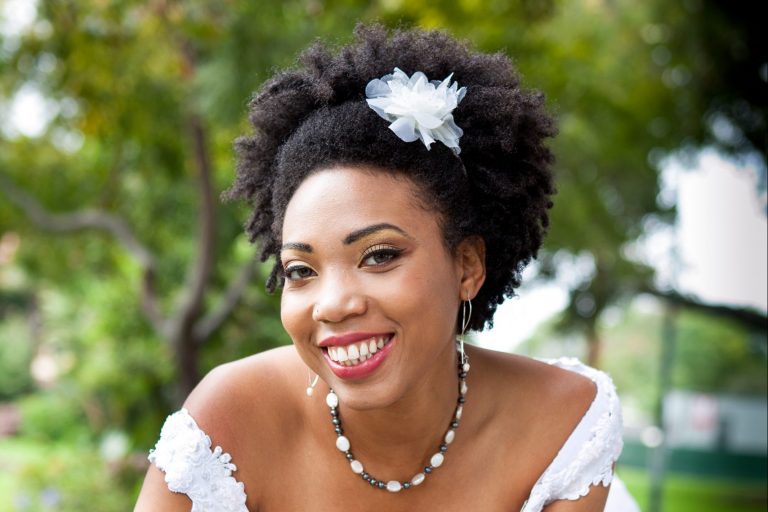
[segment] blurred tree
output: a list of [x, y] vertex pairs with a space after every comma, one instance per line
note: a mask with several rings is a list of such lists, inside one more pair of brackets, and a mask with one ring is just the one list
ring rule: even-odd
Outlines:
[[[36, 96], [47, 106], [49, 121], [42, 133], [26, 138], [5, 122], [0, 143], [0, 188], [6, 199], [0, 206], [0, 232], [21, 234], [18, 266], [29, 274], [28, 290], [55, 286], [79, 305], [61, 320], [82, 325], [81, 316], [105, 322], [102, 328], [88, 322], [85, 333], [69, 333], [56, 343], [59, 350], [80, 352], [85, 359], [94, 357], [85, 347], [114, 339], [115, 361], [103, 360], [88, 378], [88, 361], [77, 363], [75, 372], [86, 381], [98, 374], [101, 384], [129, 373], [131, 346], [149, 347], [138, 339], [164, 339], [165, 349], [144, 353], [145, 360], [170, 358], [176, 365], [174, 401], [179, 402], [199, 380], [201, 349], [207, 343], [213, 355], [203, 357], [206, 367], [287, 341], [277, 321], [277, 300], [247, 287], [258, 270], [251, 250], [240, 235], [243, 215], [231, 206], [219, 207], [216, 197], [232, 178], [231, 140], [244, 129], [246, 98], [273, 67], [288, 65], [296, 52], [318, 34], [350, 33], [355, 20], [337, 15], [342, 10], [362, 13], [363, 3], [337, 2], [336, 6], [303, 1], [257, 4], [250, 2], [98, 2], [74, 0], [66, 2], [39, 1], [37, 17], [29, 28], [0, 40], [0, 97]], [[114, 243], [88, 233], [54, 238], [47, 233], [73, 233], [96, 230], [107, 234]], [[145, 324], [134, 318], [135, 304], [140, 304]], [[120, 334], [133, 338], [120, 347]], [[112, 379], [103, 372], [106, 367], [115, 372]]]
[[[763, 5], [683, 0], [638, 3], [629, 1], [537, 0], [505, 2], [389, 0], [381, 2], [383, 14], [392, 22], [404, 19], [410, 24], [446, 28], [490, 51], [502, 51], [512, 56], [527, 82], [546, 92], [559, 119], [560, 133], [554, 143], [559, 192], [552, 214], [552, 226], [540, 259], [543, 279], [553, 277], [566, 254], [591, 259], [591, 268], [574, 287], [560, 328], [582, 332], [588, 341], [588, 363], [598, 366], [601, 345], [597, 322], [602, 312], [613, 303], [644, 290], [655, 289], [652, 270], [630, 256], [628, 249], [648, 228], [674, 218], [674, 206], [658, 203], [658, 175], [665, 157], [711, 145], [736, 156], [757, 155], [764, 187], [765, 169], [768, 63], [762, 42]], [[696, 305], [695, 298], [677, 296], [676, 300]]]
[[[736, 7], [727, 9], [693, 1], [632, 3], [627, 1], [527, 0], [523, 2], [423, 1], [292, 0], [285, 2], [219, 2], [40, 0], [37, 20], [22, 35], [2, 40], [0, 94], [7, 99], [21, 92], [41, 94], [53, 115], [42, 136], [18, 137], [6, 126], [0, 156], [0, 173], [7, 196], [27, 213], [0, 205], [0, 230], [21, 232], [20, 264], [32, 277], [30, 288], [55, 286], [80, 299], [79, 307], [101, 317], [115, 309], [125, 318], [139, 302], [148, 322], [128, 335], [163, 340], [173, 350], [178, 376], [177, 397], [185, 394], [198, 379], [200, 348], [210, 339], [206, 367], [226, 357], [212, 349], [246, 352], [285, 340], [275, 319], [276, 302], [244, 286], [255, 271], [250, 250], [238, 240], [240, 212], [216, 205], [215, 196], [231, 180], [231, 139], [244, 129], [245, 99], [274, 68], [291, 64], [294, 54], [314, 37], [347, 40], [355, 20], [381, 18], [387, 23], [447, 28], [485, 50], [509, 52], [529, 83], [547, 92], [559, 117], [561, 135], [555, 142], [560, 186], [550, 236], [541, 258], [543, 277], [554, 275], [561, 254], [586, 256], [592, 268], [574, 288], [563, 326], [585, 332], [590, 342], [590, 363], [598, 364], [600, 341], [597, 326], [601, 312], [617, 299], [649, 285], [653, 272], [629, 258], [625, 248], [642, 234], [651, 218], [669, 219], [674, 210], [657, 202], [657, 173], [662, 157], [682, 148], [715, 143], [738, 152], [756, 149], [765, 132], [764, 58], [754, 44], [756, 17]], [[54, 239], [29, 226], [27, 217], [48, 229], [71, 231], [92, 227], [111, 234], [121, 248], [89, 234]], [[100, 305], [91, 300], [101, 280], [120, 291]], [[740, 79], [712, 79], [718, 69], [748, 69]], [[723, 139], [722, 116], [745, 137]], [[238, 310], [234, 304], [245, 293], [247, 306]], [[732, 14], [711, 19], [716, 8]], [[268, 313], [254, 323], [255, 308]], [[725, 44], [737, 53], [718, 51]], [[99, 335], [120, 332], [106, 327]]]

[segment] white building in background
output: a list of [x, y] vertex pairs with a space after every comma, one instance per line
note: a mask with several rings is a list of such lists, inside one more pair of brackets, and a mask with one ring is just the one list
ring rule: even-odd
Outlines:
[[708, 394], [677, 390], [668, 393], [664, 401], [666, 440], [669, 448], [685, 448], [712, 451], [724, 451], [733, 453], [763, 455], [768, 454], [768, 400], [764, 397], [747, 397], [739, 395], [715, 394]]

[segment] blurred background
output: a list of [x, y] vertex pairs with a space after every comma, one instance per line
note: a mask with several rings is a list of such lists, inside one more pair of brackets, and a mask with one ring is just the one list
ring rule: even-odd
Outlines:
[[544, 91], [562, 132], [553, 143], [559, 184], [550, 235], [522, 290], [498, 309], [493, 330], [475, 336], [481, 346], [540, 357], [576, 356], [612, 374], [625, 407], [625, 447], [617, 469], [644, 511], [766, 511], [767, 421], [766, 137], [768, 66], [763, 3], [693, 0], [431, 0], [263, 0], [0, 0], [0, 511], [119, 511], [132, 507], [163, 420], [207, 371], [221, 363], [289, 342], [278, 317], [278, 297], [264, 293], [265, 266], [253, 263], [255, 251], [241, 234], [247, 207], [219, 202], [219, 195], [233, 179], [232, 139], [247, 131], [246, 106], [251, 93], [277, 69], [294, 64], [297, 52], [317, 38], [345, 43], [358, 20], [378, 20], [390, 26], [443, 28], [485, 50], [505, 52], [515, 60], [527, 87]]

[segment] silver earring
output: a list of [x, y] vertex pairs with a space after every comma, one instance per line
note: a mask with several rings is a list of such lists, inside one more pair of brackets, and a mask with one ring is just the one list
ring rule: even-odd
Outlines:
[[465, 352], [464, 346], [466, 331], [469, 325], [472, 313], [472, 307], [471, 300], [468, 299], [467, 301], [462, 301], [462, 331], [460, 337], [460, 350], [462, 366], [467, 364], [467, 358]]
[[308, 386], [306, 389], [306, 393], [309, 398], [313, 395], [313, 389], [316, 385], [318, 381], [319, 377], [319, 375], [315, 375], [314, 379], [312, 379], [311, 370], [308, 369]]

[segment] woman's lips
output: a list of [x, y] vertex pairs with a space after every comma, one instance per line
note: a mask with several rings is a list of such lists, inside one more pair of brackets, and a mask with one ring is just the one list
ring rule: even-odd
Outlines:
[[[373, 338], [367, 341], [356, 344], [349, 344], [346, 346], [328, 347], [323, 353], [325, 359], [330, 368], [337, 377], [344, 379], [356, 379], [365, 377], [371, 374], [385, 360], [396, 341], [394, 335], [390, 335], [386, 337]], [[338, 362], [333, 360], [329, 352], [332, 350], [337, 351], [344, 350], [347, 358], [347, 362]], [[372, 355], [369, 348], [368, 354], [360, 356], [360, 347], [365, 343], [369, 346], [375, 338], [376, 351]], [[356, 351], [351, 354], [359, 356], [351, 359], [358, 361], [349, 366], [349, 350]], [[334, 356], [339, 359], [338, 351]], [[364, 361], [359, 361], [364, 357], [367, 357]]]

